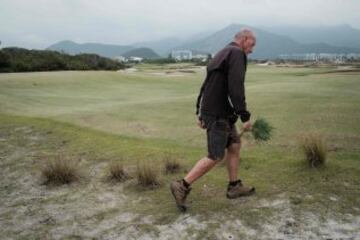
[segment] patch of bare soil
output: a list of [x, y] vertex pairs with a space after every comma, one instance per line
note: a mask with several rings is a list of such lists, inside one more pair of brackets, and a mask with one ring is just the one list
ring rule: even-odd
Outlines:
[[[281, 194], [271, 199], [254, 198], [233, 200], [228, 204], [240, 204], [244, 201], [253, 201], [253, 211], [265, 217], [254, 219], [252, 224], [236, 213], [208, 213], [203, 215], [181, 214], [174, 220], [165, 224], [157, 224], [152, 216], [142, 215], [133, 211], [127, 203], [132, 202], [131, 206], [136, 206], [137, 202], [147, 201], [145, 193], [138, 196], [124, 194], [124, 189], [130, 182], [119, 184], [112, 184], [102, 180], [103, 172], [107, 164], [104, 162], [94, 163], [82, 158], [82, 164], [89, 170], [87, 178], [81, 181], [70, 185], [56, 186], [47, 186], [42, 184], [37, 165], [37, 158], [40, 150], [44, 151], [44, 145], [46, 141], [46, 133], [39, 133], [30, 127], [16, 128], [13, 134], [0, 134], [0, 173], [2, 177], [0, 184], [0, 235], [2, 239], [135, 239], [306, 239], [359, 239], [360, 216], [348, 214], [339, 220], [335, 215], [321, 216], [313, 212], [304, 212], [299, 215], [292, 210], [291, 202], [286, 194]], [[264, 215], [269, 210], [273, 213], [269, 217]], [[334, 194], [332, 201], [338, 201]]]

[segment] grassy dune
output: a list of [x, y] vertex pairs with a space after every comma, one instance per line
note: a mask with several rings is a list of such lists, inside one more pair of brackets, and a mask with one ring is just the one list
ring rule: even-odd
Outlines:
[[[111, 161], [122, 161], [131, 172], [139, 161], [150, 161], [161, 170], [166, 157], [170, 152], [182, 163], [185, 171], [206, 153], [205, 133], [195, 125], [194, 105], [199, 88], [204, 77], [204, 70], [187, 65], [143, 65], [135, 72], [69, 72], [0, 74], [0, 139], [1, 175], [6, 177], [1, 182], [0, 196], [4, 200], [0, 210], [0, 233], [18, 237], [25, 236], [57, 238], [94, 237], [116, 238], [120, 236], [139, 238], [164, 238], [178, 236], [180, 229], [186, 229], [183, 237], [203, 238], [252, 237], [326, 237], [331, 236], [354, 237], [360, 220], [360, 189], [360, 128], [358, 124], [360, 117], [360, 74], [355, 72], [329, 72], [330, 68], [289, 68], [249, 66], [246, 85], [248, 106], [255, 118], [260, 115], [270, 121], [275, 128], [273, 138], [269, 143], [257, 144], [249, 137], [244, 138], [240, 174], [244, 181], [257, 187], [257, 193], [254, 197], [232, 201], [225, 199], [225, 189], [227, 178], [226, 168], [220, 165], [194, 185], [194, 189], [190, 196], [191, 207], [188, 214], [179, 215], [168, 190], [169, 181], [183, 176], [184, 172], [174, 175], [160, 175], [162, 186], [152, 191], [145, 191], [136, 185], [133, 180], [123, 184], [113, 185], [102, 181], [106, 165]], [[41, 185], [38, 168], [48, 156], [63, 154], [79, 161], [86, 177], [81, 181], [67, 187], [51, 188]], [[298, 139], [302, 134], [315, 131], [323, 135], [329, 148], [327, 165], [320, 170], [308, 169], [298, 145]], [[18, 227], [11, 226], [19, 221]]]

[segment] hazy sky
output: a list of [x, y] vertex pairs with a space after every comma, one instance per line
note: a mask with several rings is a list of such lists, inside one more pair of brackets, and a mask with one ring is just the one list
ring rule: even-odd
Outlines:
[[256, 26], [287, 25], [294, 25], [309, 26], [349, 24], [353, 27], [360, 29], [360, 0], [221, 0], [87, 0], [0, 0], [0, 40], [3, 46], [19, 46], [29, 48], [44, 48], [60, 40], [73, 40], [79, 42], [97, 42], [119, 44], [127, 44], [173, 36], [181, 37], [200, 32], [211, 30], [218, 30], [232, 23], [238, 23]]

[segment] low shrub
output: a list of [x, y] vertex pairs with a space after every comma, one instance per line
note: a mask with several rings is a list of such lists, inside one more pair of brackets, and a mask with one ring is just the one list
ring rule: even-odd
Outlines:
[[118, 162], [111, 162], [109, 166], [109, 180], [120, 182], [123, 182], [131, 178], [130, 176], [125, 170], [122, 164]]
[[301, 147], [304, 153], [306, 162], [307, 162], [310, 167], [319, 167], [324, 165], [326, 161], [327, 151], [327, 149], [324, 141], [321, 135], [312, 133], [306, 135], [302, 137], [301, 142]]
[[160, 185], [160, 181], [158, 179], [158, 171], [154, 166], [147, 162], [139, 162], [137, 165], [137, 180], [139, 185], [143, 187], [152, 189]]
[[58, 185], [65, 184], [69, 184], [80, 179], [80, 176], [78, 163], [76, 160], [72, 160], [68, 158], [60, 156], [56, 156], [55, 158], [47, 160], [44, 164], [45, 165], [41, 168], [41, 172], [45, 180], [44, 184], [53, 184]]

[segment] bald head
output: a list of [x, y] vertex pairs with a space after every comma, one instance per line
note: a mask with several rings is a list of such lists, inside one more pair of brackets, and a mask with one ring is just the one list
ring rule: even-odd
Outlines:
[[251, 37], [255, 38], [255, 37], [252, 31], [248, 29], [243, 29], [237, 33], [236, 34], [234, 38], [237, 39], [243, 38], [247, 38]]
[[251, 30], [247, 29], [243, 29], [237, 33], [236, 34], [234, 38], [234, 43], [235, 41], [244, 52], [246, 54], [251, 54], [256, 43], [256, 38], [254, 34]]

